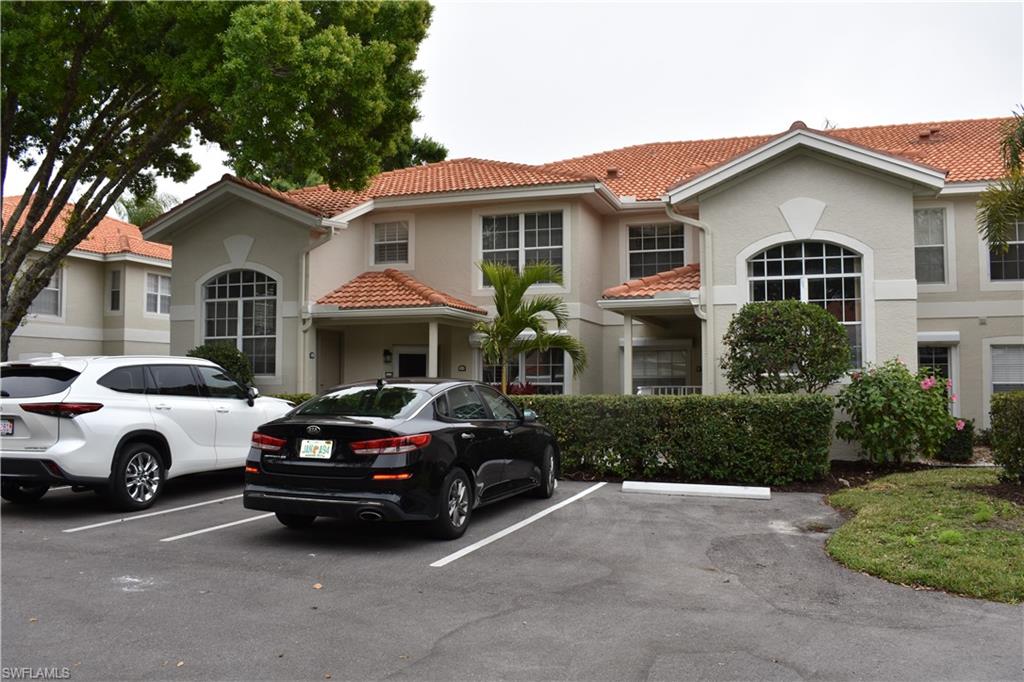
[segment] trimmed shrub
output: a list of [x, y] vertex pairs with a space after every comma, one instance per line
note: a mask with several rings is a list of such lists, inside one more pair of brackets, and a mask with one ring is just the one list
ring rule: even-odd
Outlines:
[[743, 393], [791, 393], [802, 390], [811, 393], [820, 392], [839, 379], [850, 366], [851, 352], [845, 329], [832, 314], [819, 306], [792, 300], [751, 303], [743, 306], [732, 319], [723, 340], [726, 350], [721, 362], [729, 386], [735, 391]]
[[293, 403], [296, 405], [303, 403], [312, 398], [315, 397], [315, 394], [309, 393], [281, 393], [279, 394], [273, 394], [271, 397], [282, 399]]
[[952, 433], [936, 454], [936, 459], [943, 461], [955, 463], [963, 463], [968, 462], [972, 459], [975, 436], [973, 420], [957, 420], [956, 425]]
[[992, 395], [990, 415], [991, 419], [991, 433], [994, 461], [1003, 467], [1002, 478], [1008, 482], [1024, 485], [1024, 390], [1005, 393], [996, 393]]
[[858, 441], [865, 456], [875, 463], [910, 461], [916, 456], [932, 457], [936, 454], [959, 423], [949, 415], [946, 387], [943, 379], [924, 370], [919, 371], [915, 377], [899, 359], [891, 359], [880, 365], [851, 373], [851, 383], [840, 391], [837, 401], [850, 420], [836, 424], [837, 435], [847, 441]]
[[247, 356], [235, 347], [230, 345], [213, 343], [195, 347], [187, 352], [187, 356], [207, 359], [221, 366], [232, 377], [244, 386], [250, 386], [253, 382], [253, 374], [251, 364]]
[[562, 456], [562, 470], [567, 473], [640, 479], [669, 479], [763, 485], [776, 485], [818, 479], [827, 472], [833, 413], [833, 399], [822, 395], [615, 396], [603, 395], [559, 396], [536, 395], [511, 397], [520, 407], [532, 409], [557, 437]]

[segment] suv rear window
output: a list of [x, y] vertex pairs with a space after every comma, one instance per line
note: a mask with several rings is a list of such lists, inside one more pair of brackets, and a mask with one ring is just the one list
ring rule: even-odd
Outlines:
[[49, 395], [66, 391], [79, 375], [76, 371], [64, 367], [46, 366], [9, 366], [0, 368], [0, 398], [25, 398]]
[[98, 384], [114, 391], [138, 394], [143, 394], [147, 392], [147, 374], [143, 366], [120, 367], [109, 372], [98, 380]]

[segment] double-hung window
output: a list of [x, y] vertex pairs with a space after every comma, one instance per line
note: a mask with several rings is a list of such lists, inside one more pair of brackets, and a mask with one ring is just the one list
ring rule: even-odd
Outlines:
[[861, 256], [836, 244], [808, 241], [787, 243], [767, 249], [748, 259], [748, 275], [750, 287], [750, 300], [754, 302], [792, 299], [815, 304], [827, 310], [845, 327], [851, 348], [851, 362], [854, 367], [862, 366], [863, 328]]
[[946, 282], [946, 209], [939, 207], [914, 209], [915, 265], [916, 279], [919, 284], [942, 284]]
[[1024, 345], [1016, 344], [1012, 345], [991, 345], [992, 392], [995, 393], [1024, 390]]
[[159, 314], [164, 315], [169, 314], [171, 295], [170, 286], [171, 280], [170, 276], [147, 273], [146, 282], [146, 312], [152, 314]]
[[649, 276], [685, 265], [684, 226], [677, 223], [649, 224], [632, 225], [628, 227], [629, 271], [629, 279]]
[[374, 224], [374, 265], [393, 264], [409, 264], [409, 227], [407, 221], [394, 221]]
[[109, 274], [108, 310], [111, 312], [119, 312], [121, 308], [122, 289], [121, 278], [122, 274], [120, 270], [111, 270]]
[[[561, 268], [563, 264], [563, 212], [553, 211], [486, 215], [482, 217], [482, 261], [507, 264], [521, 271], [527, 265], [546, 262]], [[489, 285], [485, 278], [484, 284]]]
[[1006, 251], [990, 248], [990, 277], [991, 281], [1005, 281], [1024, 280], [1024, 221], [1017, 221], [1013, 227], [1010, 234]]
[[61, 312], [62, 284], [62, 268], [58, 267], [54, 272], [47, 284], [39, 293], [30, 305], [28, 311], [32, 314], [54, 316], [60, 316]]

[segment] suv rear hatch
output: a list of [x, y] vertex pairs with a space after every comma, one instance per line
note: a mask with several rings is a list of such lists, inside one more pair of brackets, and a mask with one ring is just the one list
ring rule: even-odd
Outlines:
[[74, 366], [52, 364], [10, 363], [0, 367], [0, 451], [44, 451], [59, 440], [61, 419], [55, 416], [33, 413], [23, 409], [22, 404], [61, 402], [68, 394], [72, 385], [86, 365]]

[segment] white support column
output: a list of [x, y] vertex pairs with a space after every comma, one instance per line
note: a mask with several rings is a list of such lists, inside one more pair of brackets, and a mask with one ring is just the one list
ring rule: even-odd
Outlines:
[[574, 382], [575, 378], [574, 369], [571, 358], [568, 353], [563, 351], [563, 366], [564, 370], [563, 381], [563, 394], [570, 395], [575, 393]]
[[629, 314], [623, 314], [623, 379], [622, 394], [627, 395], [632, 394], [633, 374], [632, 368], [633, 350], [633, 341], [632, 316]]
[[428, 377], [438, 377], [438, 321], [430, 321], [428, 335], [428, 364], [427, 371]]

